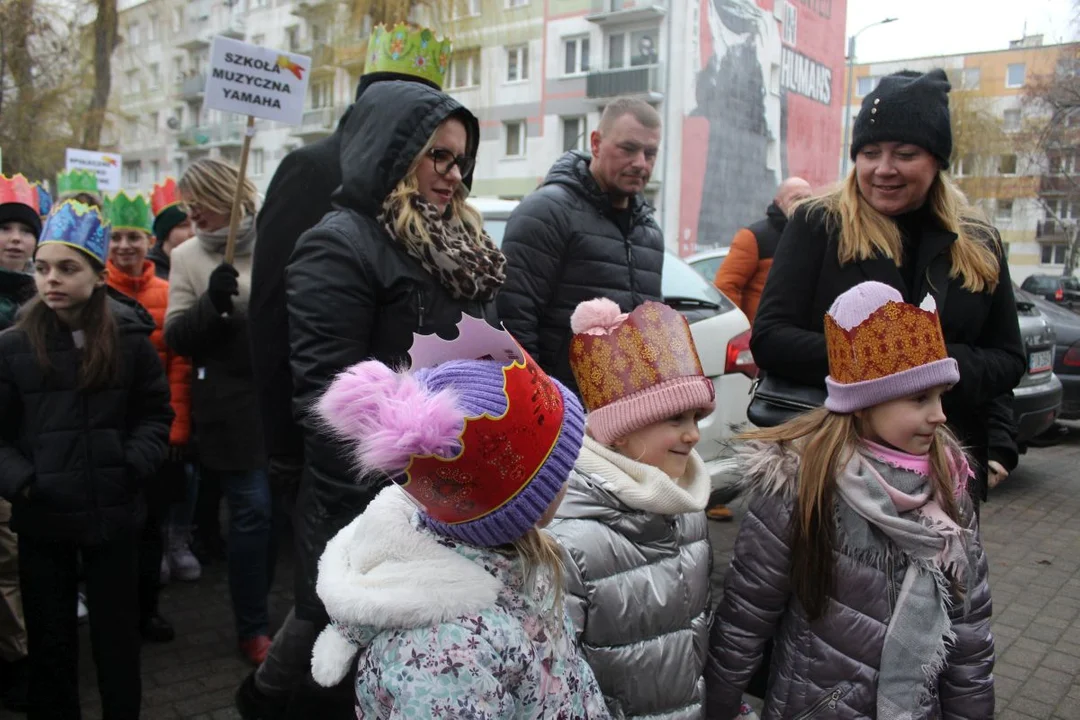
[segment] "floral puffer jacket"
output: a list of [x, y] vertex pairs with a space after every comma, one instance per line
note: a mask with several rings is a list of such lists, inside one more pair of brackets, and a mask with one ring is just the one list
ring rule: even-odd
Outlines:
[[474, 718], [478, 720], [527, 719], [592, 720], [610, 717], [593, 674], [575, 648], [573, 626], [565, 610], [552, 611], [554, 596], [549, 578], [537, 580], [533, 593], [526, 593], [519, 559], [493, 550], [471, 547], [425, 530], [415, 508], [398, 487], [384, 489], [361, 516], [332, 538], [320, 560], [317, 591], [332, 621], [313, 649], [312, 675], [321, 685], [334, 685], [346, 675], [356, 654], [360, 653], [356, 678], [356, 715], [359, 720], [379, 719]]

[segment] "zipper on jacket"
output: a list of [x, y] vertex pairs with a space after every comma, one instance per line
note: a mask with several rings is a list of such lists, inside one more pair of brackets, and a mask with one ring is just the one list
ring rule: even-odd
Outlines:
[[636, 279], [634, 269], [634, 264], [632, 252], [632, 245], [628, 236], [624, 239], [629, 277], [632, 302], [635, 308], [641, 303], [636, 285]]
[[895, 570], [893, 556], [890, 548], [886, 554], [886, 569], [887, 595], [890, 618], [895, 607], [896, 601], [894, 582]]
[[424, 306], [423, 293], [422, 289], [417, 288], [418, 321], [418, 329], [423, 327], [425, 316], [425, 310]]
[[836, 687], [821, 698], [812, 706], [802, 713], [796, 716], [793, 720], [808, 720], [816, 716], [827, 708], [831, 711], [835, 711], [840, 700], [848, 693], [850, 686], [846, 683]]

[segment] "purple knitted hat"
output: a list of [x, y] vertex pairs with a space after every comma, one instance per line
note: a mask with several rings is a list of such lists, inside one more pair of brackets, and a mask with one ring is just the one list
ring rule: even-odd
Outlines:
[[584, 432], [584, 412], [576, 396], [526, 358], [524, 365], [485, 360], [453, 360], [411, 372], [396, 373], [376, 360], [358, 364], [338, 376], [318, 403], [318, 412], [334, 433], [353, 444], [360, 472], [384, 472], [416, 502], [428, 527], [438, 533], [476, 546], [489, 547], [511, 543], [533, 528], [559, 494], [581, 450]]
[[954, 384], [960, 380], [957, 362], [948, 356], [934, 298], [929, 294], [919, 307], [905, 303], [900, 293], [889, 285], [873, 281], [862, 283], [841, 294], [834, 302], [824, 319], [830, 372], [826, 380], [828, 395], [824, 406], [833, 412], [850, 413], [940, 386]]

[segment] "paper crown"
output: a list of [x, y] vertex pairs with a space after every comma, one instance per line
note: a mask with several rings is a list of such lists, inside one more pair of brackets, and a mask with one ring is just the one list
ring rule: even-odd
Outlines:
[[86, 170], [65, 170], [57, 174], [57, 192], [60, 197], [83, 192], [98, 193], [98, 183], [96, 173]]
[[152, 218], [150, 212], [150, 207], [145, 197], [139, 193], [131, 197], [124, 190], [103, 199], [104, 213], [114, 232], [118, 230], [136, 230], [147, 233], [152, 233]]
[[34, 188], [22, 174], [17, 174], [10, 178], [5, 175], [0, 175], [0, 205], [13, 203], [27, 206], [40, 215], [40, 205], [37, 193]]
[[368, 56], [364, 71], [365, 75], [381, 72], [393, 73], [414, 76], [432, 83], [442, 89], [451, 57], [453, 43], [449, 40], [437, 38], [432, 30], [405, 23], [398, 23], [391, 28], [381, 24], [375, 27], [370, 38]]
[[39, 213], [42, 219], [48, 216], [53, 207], [53, 198], [45, 186], [44, 181], [36, 181], [33, 185], [37, 194], [39, 207]]
[[39, 246], [48, 243], [60, 243], [77, 249], [89, 255], [104, 266], [107, 260], [108, 248], [111, 236], [110, 226], [97, 209], [73, 200], [67, 200], [60, 204], [47, 219], [38, 242]]
[[[579, 333], [574, 335], [570, 348], [570, 364], [582, 398], [590, 412], [668, 381], [690, 377], [704, 377], [702, 366], [686, 319], [667, 305], [651, 301], [643, 304], [628, 315], [610, 318], [617, 327], [604, 334]], [[614, 313], [618, 314], [618, 307], [608, 301], [614, 308]]]
[[176, 181], [173, 177], [169, 177], [162, 183], [156, 183], [153, 188], [151, 198], [151, 205], [152, 213], [155, 218], [166, 209], [179, 204], [180, 199]]

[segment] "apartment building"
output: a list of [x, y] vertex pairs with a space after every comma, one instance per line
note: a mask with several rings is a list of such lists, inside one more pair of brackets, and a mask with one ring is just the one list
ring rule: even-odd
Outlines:
[[1029, 36], [1011, 43], [1009, 48], [985, 52], [920, 58], [854, 65], [852, 96], [845, 109], [854, 120], [863, 97], [875, 87], [879, 77], [905, 69], [924, 72], [934, 68], [944, 68], [952, 83], [951, 106], [955, 123], [967, 121], [971, 131], [957, 126], [954, 145], [956, 149], [952, 172], [959, 185], [997, 227], [1007, 248], [1012, 278], [1018, 283], [1032, 273], [1061, 273], [1066, 261], [1066, 231], [1061, 221], [1080, 220], [1080, 197], [1062, 181], [1063, 162], [1072, 163], [1072, 154], [1052, 160], [1034, 148], [1030, 140], [1030, 128], [1042, 121], [1044, 110], [1025, 98], [1026, 86], [1040, 78], [1058, 72], [1060, 62], [1076, 57], [1077, 44], [1044, 45], [1042, 36]]
[[[776, 186], [786, 174], [800, 174], [818, 185], [833, 180], [841, 102], [845, 0], [519, 0], [448, 0], [443, 7], [416, 13], [414, 20], [438, 29], [453, 39], [455, 49], [444, 87], [480, 118], [481, 136], [473, 194], [519, 199], [541, 183], [552, 163], [567, 149], [586, 149], [605, 105], [614, 97], [630, 95], [645, 99], [660, 110], [664, 123], [661, 152], [646, 194], [656, 207], [670, 247], [686, 255], [697, 248], [728, 244], [737, 228], [763, 217]], [[216, 33], [312, 56], [313, 69], [303, 122], [298, 128], [258, 122], [249, 166], [252, 179], [263, 190], [287, 151], [330, 134], [353, 97], [364, 63], [363, 41], [371, 25], [348, 18], [349, 4], [335, 0], [195, 0], [121, 0], [121, 43], [114, 58], [113, 115], [106, 139], [109, 149], [123, 154], [126, 186], [144, 190], [165, 174], [178, 174], [190, 160], [207, 155], [235, 160], [240, 153], [242, 119], [204, 109], [203, 96], [210, 38]]]

